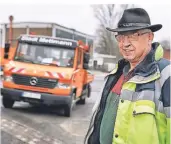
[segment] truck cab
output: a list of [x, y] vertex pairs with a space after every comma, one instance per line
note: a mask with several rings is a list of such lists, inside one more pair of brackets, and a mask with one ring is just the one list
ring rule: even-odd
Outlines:
[[64, 109], [64, 116], [71, 117], [72, 108], [75, 103], [85, 104], [86, 98], [90, 96], [91, 89], [90, 84], [93, 81], [94, 77], [92, 74], [87, 71], [89, 58], [88, 48], [83, 42], [60, 38], [49, 37], [45, 36], [31, 35], [21, 35], [18, 39], [18, 43], [15, 50], [10, 58], [8, 56], [8, 50], [6, 50], [5, 57], [8, 61], [4, 66], [4, 72], [3, 87], [1, 91], [3, 97], [2, 102], [5, 108], [12, 108], [16, 100], [17, 101], [22, 101], [27, 102], [31, 104], [39, 104], [51, 106], [62, 105]]

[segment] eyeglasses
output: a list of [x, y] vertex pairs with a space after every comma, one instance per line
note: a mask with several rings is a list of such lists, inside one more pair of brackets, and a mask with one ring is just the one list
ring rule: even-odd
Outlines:
[[122, 41], [126, 38], [124, 37], [127, 37], [129, 41], [137, 41], [139, 37], [139, 36], [143, 35], [147, 33], [149, 33], [149, 31], [145, 31], [147, 32], [138, 33], [138, 32], [131, 34], [126, 34], [122, 35], [122, 34], [115, 35], [116, 40], [119, 42], [124, 42]]

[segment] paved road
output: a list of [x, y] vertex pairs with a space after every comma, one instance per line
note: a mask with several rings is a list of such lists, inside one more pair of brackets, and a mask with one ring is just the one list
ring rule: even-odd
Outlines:
[[84, 105], [76, 105], [73, 109], [72, 118], [67, 118], [63, 116], [63, 111], [60, 109], [52, 109], [41, 107], [33, 107], [26, 103], [16, 102], [13, 109], [6, 109], [1, 106], [1, 123], [2, 121], [1, 127], [2, 135], [1, 140], [2, 138], [2, 144], [18, 144], [22, 143], [37, 144], [47, 144], [45, 143], [52, 144], [82, 144], [86, 132], [88, 127], [92, 108], [98, 96], [98, 93], [103, 83], [103, 76], [97, 76], [92, 84], [92, 90], [91, 97], [87, 99], [86, 104]]

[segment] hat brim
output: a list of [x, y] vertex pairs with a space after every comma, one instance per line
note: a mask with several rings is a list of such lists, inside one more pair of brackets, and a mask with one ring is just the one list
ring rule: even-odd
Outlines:
[[106, 29], [113, 32], [125, 32], [138, 30], [145, 29], [149, 29], [153, 32], [155, 32], [161, 29], [162, 27], [162, 25], [161, 24], [157, 24], [155, 25], [148, 26], [142, 27], [130, 27], [120, 28], [112, 29], [107, 27]]

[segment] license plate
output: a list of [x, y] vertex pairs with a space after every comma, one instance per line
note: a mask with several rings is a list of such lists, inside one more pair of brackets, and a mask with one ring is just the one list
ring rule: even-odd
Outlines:
[[25, 97], [29, 98], [40, 99], [41, 98], [41, 94], [33, 93], [28, 92], [24, 92], [22, 96]]

